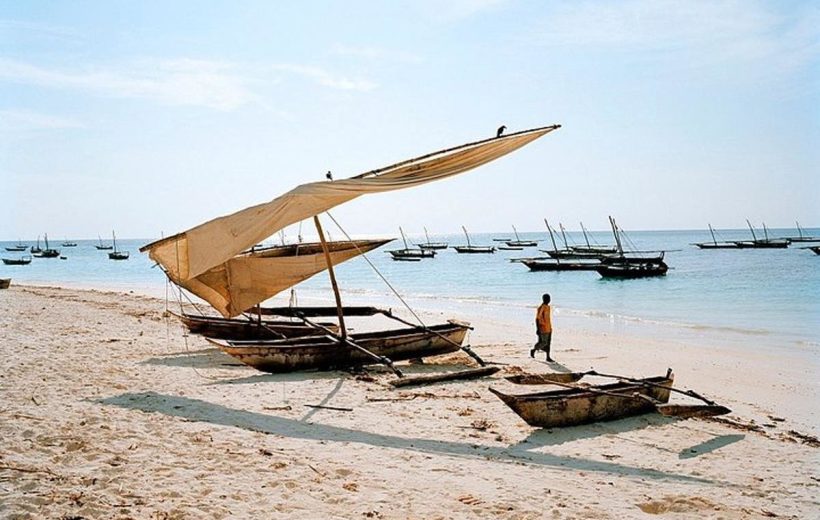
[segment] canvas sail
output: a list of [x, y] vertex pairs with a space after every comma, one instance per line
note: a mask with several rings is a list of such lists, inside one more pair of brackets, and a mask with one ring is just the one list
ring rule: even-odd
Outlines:
[[[179, 283], [183, 287], [205, 300], [225, 317], [235, 316], [326, 269], [327, 265], [321, 245], [317, 243], [309, 243], [276, 248], [242, 254], [193, 278]], [[381, 246], [392, 240], [364, 240], [328, 242], [331, 263], [335, 265]]]
[[[144, 246], [141, 251], [148, 251], [151, 259], [159, 263], [174, 282], [183, 285], [214, 268], [218, 270], [240, 252], [270, 236], [281, 229], [365, 194], [395, 190], [417, 186], [467, 171], [510, 153], [561, 126], [553, 125], [468, 144], [430, 154], [342, 180], [304, 184], [269, 202], [250, 207], [232, 214], [214, 219], [184, 232]], [[227, 269], [228, 274], [235, 269]]]

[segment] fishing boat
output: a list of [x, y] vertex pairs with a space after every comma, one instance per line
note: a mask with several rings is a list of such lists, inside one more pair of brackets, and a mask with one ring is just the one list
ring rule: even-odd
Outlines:
[[820, 242], [820, 237], [815, 237], [804, 234], [799, 222], [795, 221], [796, 227], [799, 236], [795, 237], [787, 237], [786, 239], [792, 242]]
[[108, 245], [103, 243], [100, 236], [98, 234], [98, 241], [99, 241], [98, 245], [94, 245], [97, 250], [109, 250], [113, 249], [113, 245]]
[[538, 241], [534, 240], [522, 240], [517, 232], [517, 230], [514, 225], [512, 226], [515, 236], [515, 240], [511, 240], [505, 241], [506, 245], [510, 247], [534, 247], [538, 245]]
[[37, 244], [30, 247], [29, 252], [33, 254], [37, 254], [42, 252], [42, 250], [40, 247], [40, 236], [38, 235], [36, 243]]
[[23, 244], [18, 240], [17, 244], [13, 246], [9, 246], [5, 247], [5, 250], [11, 252], [22, 252], [26, 250], [27, 246]]
[[26, 255], [19, 258], [9, 259], [11, 258], [3, 258], [2, 260], [5, 265], [27, 265], [32, 262], [32, 258], [30, 255]]
[[619, 419], [651, 412], [656, 410], [658, 405], [669, 401], [674, 376], [670, 370], [663, 376], [598, 385], [580, 386], [512, 396], [490, 387], [490, 391], [498, 397], [530, 426], [545, 428], [565, 427]]
[[[255, 319], [249, 315], [247, 319], [229, 318], [183, 313], [179, 314], [169, 311], [170, 314], [178, 318], [191, 333], [217, 339], [232, 340], [258, 340], [290, 338], [317, 334], [317, 329], [300, 321]], [[325, 327], [335, 332], [339, 329], [334, 323], [320, 323]]]
[[752, 235], [752, 241], [735, 241], [734, 243], [740, 248], [761, 248], [770, 249], [775, 248], [780, 249], [787, 248], [790, 240], [778, 238], [769, 238], [767, 229], [765, 223], [763, 223], [764, 234], [764, 238], [758, 240], [753, 227], [748, 219], [745, 219]]
[[601, 265], [596, 267], [596, 271], [604, 278], [629, 279], [641, 278], [666, 275], [669, 266], [663, 261], [665, 253], [664, 251], [635, 251], [625, 254], [621, 237], [623, 232], [617, 225], [614, 218], [609, 216], [610, 223], [615, 238], [617, 251], [615, 255], [606, 256], [600, 260]]
[[64, 247], [76, 247], [78, 243], [74, 242], [70, 242], [66, 237], [66, 240], [61, 244], [63, 248]]
[[470, 327], [467, 323], [449, 320], [447, 324], [432, 325], [424, 329], [416, 327], [350, 334], [348, 341], [359, 346], [376, 357], [357, 349], [351, 349], [346, 343], [337, 341], [331, 336], [308, 336], [283, 340], [257, 341], [245, 342], [207, 338], [209, 342], [240, 361], [259, 370], [267, 372], [287, 372], [312, 369], [328, 370], [381, 362], [378, 358], [387, 358], [393, 362], [448, 354], [458, 351]]
[[429, 250], [440, 250], [447, 249], [449, 243], [443, 242], [432, 242], [428, 234], [426, 227], [424, 229], [425, 237], [427, 241], [424, 243], [417, 243], [416, 246], [422, 249]]
[[820, 246], [808, 246], [810, 247], [805, 248], [810, 250], [817, 255], [820, 255]]
[[608, 246], [595, 244], [591, 244], [589, 238], [588, 233], [581, 221], [580, 225], [585, 241], [585, 245], [578, 245], [568, 246], [569, 248], [577, 253], [584, 253], [592, 255], [604, 255], [616, 253], [616, 246]]
[[467, 245], [457, 246], [452, 246], [458, 253], [463, 254], [480, 254], [495, 253], [496, 249], [494, 246], [476, 246], [472, 245], [470, 238], [465, 226], [462, 226], [462, 229], [465, 235], [467, 241]]
[[[416, 186], [464, 172], [503, 156], [557, 129], [561, 125], [553, 125], [474, 142], [404, 161], [345, 179], [314, 182], [302, 185], [274, 199], [204, 223], [186, 231], [151, 243], [140, 249], [161, 267], [172, 283], [202, 298], [225, 318], [234, 317], [323, 270], [327, 270], [336, 305], [338, 332], [329, 329], [302, 314], [297, 317], [324, 335], [265, 341], [238, 341], [210, 339], [227, 353], [248, 364], [266, 371], [283, 371], [346, 366], [352, 364], [383, 363], [401, 375], [389, 355], [399, 359], [410, 359], [462, 350], [482, 362], [465, 341], [469, 325], [451, 320], [438, 325], [415, 324], [391, 314], [387, 317], [406, 325], [402, 328], [369, 332], [348, 333], [334, 265], [361, 254], [361, 248], [349, 248], [334, 252], [326, 239], [319, 216], [324, 212], [347, 237], [347, 233], [328, 212], [332, 208], [362, 195]], [[321, 245], [321, 252], [296, 256], [259, 256], [257, 252], [243, 255], [244, 251], [280, 230], [306, 219], [313, 219]]]
[[108, 253], [109, 259], [114, 260], [127, 260], [131, 254], [127, 251], [122, 251], [117, 249], [116, 239], [114, 231], [112, 230], [113, 247], [113, 251]]
[[[46, 233], [44, 236], [45, 249], [41, 249], [37, 252], [33, 253], [33, 257], [44, 258], [56, 258], [60, 256], [60, 251], [49, 247], [48, 238]], [[39, 239], [38, 242], [39, 245]]]
[[730, 241], [717, 241], [716, 238], [715, 233], [710, 223], [708, 225], [709, 230], [712, 237], [712, 242], [708, 242], [694, 243], [695, 246], [701, 249], [735, 249], [739, 248], [736, 242]]
[[11, 278], [0, 278], [0, 289], [8, 289], [10, 285], [11, 281]]
[[564, 259], [560, 256], [554, 256], [551, 254], [559, 252], [553, 231], [545, 217], [544, 221], [548, 231], [553, 248], [553, 251], [545, 251], [553, 258], [539, 258], [523, 259], [519, 262], [522, 263], [532, 271], [594, 271], [601, 263], [593, 258], [585, 257], [580, 260], [573, 256], [571, 260]]
[[414, 249], [408, 247], [405, 235], [402, 228], [399, 227], [404, 246], [403, 249], [392, 250], [386, 251], [392, 256], [393, 260], [402, 261], [418, 261], [425, 258], [434, 258], [436, 254], [436, 251], [431, 249], [418, 248]]

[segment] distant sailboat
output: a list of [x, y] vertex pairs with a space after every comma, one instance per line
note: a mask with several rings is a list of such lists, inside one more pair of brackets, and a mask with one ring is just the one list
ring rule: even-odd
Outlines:
[[789, 240], [780, 238], [768, 238], [768, 231], [765, 223], [763, 223], [764, 235], [764, 239], [758, 239], [750, 222], [747, 218], [746, 221], [752, 235], [752, 241], [735, 241], [734, 243], [740, 248], [764, 248], [768, 249], [773, 248], [787, 248], [789, 244]]
[[98, 234], [98, 238], [99, 244], [95, 246], [97, 250], [109, 250], [113, 249], [113, 245], [104, 245], [102, 241], [100, 236]]
[[59, 250], [49, 248], [49, 246], [47, 234], [44, 234], [45, 249], [40, 250], [37, 252], [33, 253], [33, 256], [40, 258], [55, 258], [60, 256]]
[[37, 239], [36, 246], [34, 245], [30, 247], [30, 253], [34, 254], [38, 254], [42, 252], [42, 250], [40, 247], [40, 236], [38, 235]]
[[66, 240], [61, 244], [63, 248], [64, 247], [76, 247], [78, 243], [74, 242], [70, 242], [66, 237]]
[[17, 244], [13, 246], [5, 247], [5, 250], [11, 252], [22, 252], [26, 250], [27, 249], [26, 245], [21, 243], [19, 239], [18, 240]]
[[116, 240], [115, 234], [113, 230], [112, 232], [113, 246], [113, 251], [108, 253], [109, 259], [114, 260], [127, 260], [131, 254], [127, 251], [121, 251], [117, 249]]
[[816, 237], [804, 235], [803, 230], [798, 221], [795, 222], [798, 233], [798, 237], [790, 237], [786, 238], [791, 242], [820, 242], [820, 237]]
[[669, 266], [663, 261], [664, 254], [662, 250], [658, 256], [627, 256], [624, 252], [621, 236], [622, 231], [618, 227], [614, 219], [610, 215], [609, 219], [616, 241], [617, 255], [603, 258], [600, 265], [596, 269], [603, 278], [631, 279], [666, 275]]
[[426, 227], [424, 227], [424, 231], [427, 242], [423, 243], [417, 243], [416, 245], [422, 249], [433, 250], [440, 250], [448, 248], [448, 243], [444, 242], [432, 242], [428, 234]]
[[517, 230], [513, 224], [514, 234], [516, 238], [515, 240], [506, 241], [507, 246], [512, 247], [533, 247], [537, 246], [538, 241], [530, 240], [521, 240], [520, 236], [518, 235]]
[[[523, 259], [520, 261], [532, 271], [594, 271], [601, 263], [595, 258], [584, 257], [588, 261], [580, 260], [562, 260], [560, 256], [553, 256], [551, 252], [547, 251], [552, 258], [535, 258]], [[553, 252], [557, 253], [559, 252], [552, 229], [545, 217], [544, 221], [549, 233], [551, 242], [553, 245]]]
[[736, 242], [728, 241], [722, 241], [718, 242], [716, 239], [715, 233], [710, 223], [708, 225], [709, 230], [712, 237], [712, 242], [694, 243], [694, 245], [701, 249], [736, 249], [740, 247]]
[[452, 246], [458, 253], [495, 253], [496, 248], [492, 246], [472, 246], [469, 235], [466, 229], [466, 227], [462, 226], [467, 242], [467, 246]]
[[412, 249], [408, 247], [405, 235], [401, 227], [399, 227], [404, 245], [404, 249], [392, 250], [387, 251], [389, 252], [394, 260], [401, 261], [419, 261], [424, 258], [434, 258], [436, 254], [435, 250], [426, 249], [420, 248], [416, 249]]

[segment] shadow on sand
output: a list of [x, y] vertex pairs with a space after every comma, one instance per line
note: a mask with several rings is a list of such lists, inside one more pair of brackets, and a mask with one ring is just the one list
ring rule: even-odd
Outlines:
[[664, 481], [674, 481], [698, 484], [715, 484], [711, 480], [698, 477], [651, 469], [628, 466], [614, 463], [554, 455], [518, 449], [502, 448], [477, 444], [418, 438], [406, 438], [302, 421], [230, 408], [200, 400], [148, 392], [128, 393], [94, 401], [101, 404], [184, 418], [188, 420], [232, 427], [297, 439], [356, 443], [385, 448], [409, 450], [425, 453], [473, 458], [492, 459], [500, 462], [523, 463], [582, 471], [597, 472]]
[[717, 436], [709, 440], [689, 448], [682, 450], [679, 454], [679, 459], [687, 459], [697, 457], [704, 454], [709, 453], [723, 447], [740, 441], [744, 439], [746, 435], [740, 434], [732, 434], [728, 435]]

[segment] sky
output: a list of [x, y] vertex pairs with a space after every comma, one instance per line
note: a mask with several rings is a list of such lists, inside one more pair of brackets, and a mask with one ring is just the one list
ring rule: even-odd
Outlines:
[[563, 128], [510, 155], [468, 173], [420, 188], [363, 197], [331, 211], [349, 233], [357, 235], [396, 234], [399, 225], [409, 232], [453, 233], [465, 225], [472, 231], [543, 231], [543, 218], [575, 228], [580, 220], [590, 229], [605, 229], [612, 214], [626, 230], [743, 228], [747, 218], [770, 227], [820, 226], [820, 3], [781, 1], [547, 1], [463, 0], [270, 2], [266, 1], [93, 1], [51, 2], [0, 0], [0, 240], [32, 239], [46, 232], [57, 238], [92, 238], [116, 228], [118, 237], [151, 238], [182, 231], [207, 220], [271, 199], [301, 183], [322, 180], [329, 169], [339, 179], [437, 150], [491, 136], [504, 123], [509, 132], [557, 123]]

